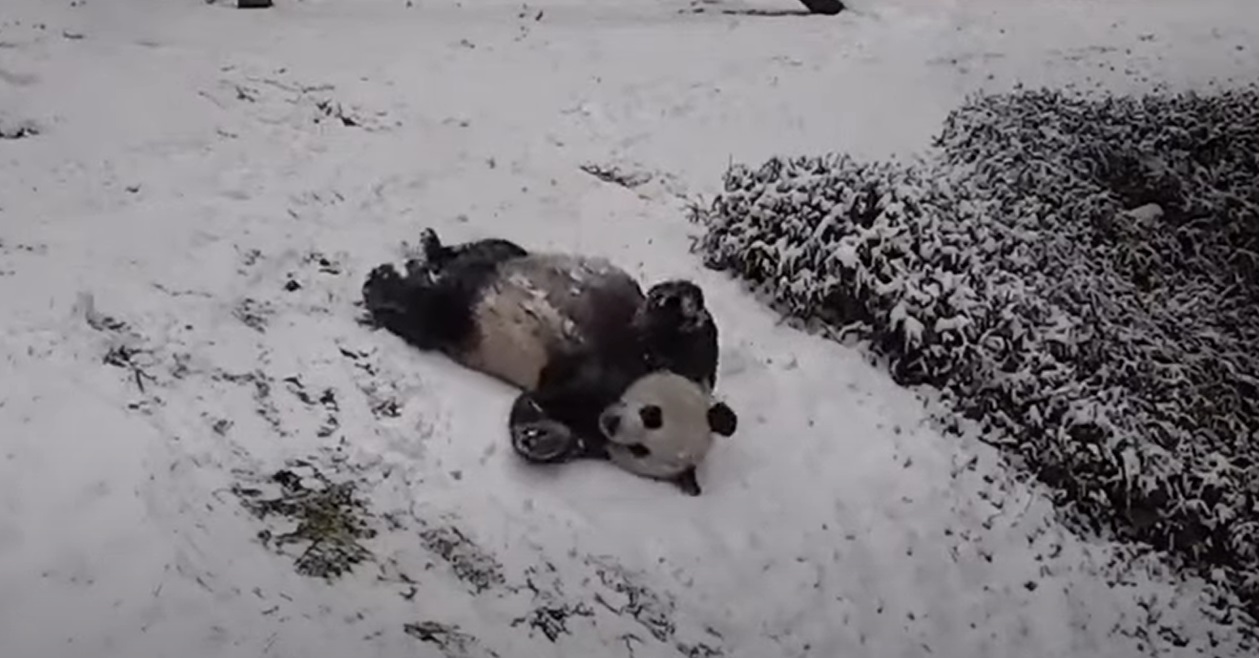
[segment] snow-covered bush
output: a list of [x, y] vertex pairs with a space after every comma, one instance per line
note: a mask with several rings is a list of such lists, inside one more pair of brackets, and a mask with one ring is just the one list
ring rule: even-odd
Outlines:
[[845, 155], [771, 160], [756, 168], [736, 164], [726, 171], [724, 193], [692, 214], [707, 230], [697, 246], [710, 267], [724, 269], [767, 289], [787, 313], [859, 333], [889, 364], [898, 382], [939, 386], [957, 412], [982, 421], [1083, 520], [1170, 550], [1198, 567], [1223, 570], [1253, 607], [1259, 600], [1259, 331], [1259, 90], [1248, 89], [1216, 94], [1095, 99], [1042, 90], [972, 98], [948, 117], [931, 153], [910, 165], [859, 162]]

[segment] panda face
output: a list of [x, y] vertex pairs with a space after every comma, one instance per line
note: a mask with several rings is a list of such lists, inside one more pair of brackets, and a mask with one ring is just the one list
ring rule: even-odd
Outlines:
[[621, 399], [603, 411], [599, 420], [600, 427], [610, 443], [609, 452], [617, 464], [637, 474], [662, 479], [674, 478], [699, 464], [711, 448], [714, 433], [724, 436], [733, 435], [737, 424], [737, 416], [726, 404], [713, 401], [706, 389], [686, 378], [666, 371], [646, 375], [629, 387]]

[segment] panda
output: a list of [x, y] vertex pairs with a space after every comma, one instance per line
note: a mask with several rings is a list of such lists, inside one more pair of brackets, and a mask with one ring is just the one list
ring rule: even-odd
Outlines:
[[561, 253], [532, 252], [509, 240], [494, 238], [444, 246], [432, 228], [423, 230], [417, 256], [406, 261], [405, 276], [386, 263], [370, 271], [361, 293], [372, 324], [382, 327], [419, 349], [439, 351], [460, 364], [519, 388], [508, 419], [513, 450], [530, 463], [557, 463], [582, 458], [607, 460], [636, 475], [672, 482], [690, 496], [701, 493], [695, 470], [713, 444], [713, 434], [732, 437], [738, 425], [737, 413], [711, 395], [716, 382], [717, 331], [698, 285], [679, 279], [662, 282], [643, 293], [635, 279], [605, 259]]

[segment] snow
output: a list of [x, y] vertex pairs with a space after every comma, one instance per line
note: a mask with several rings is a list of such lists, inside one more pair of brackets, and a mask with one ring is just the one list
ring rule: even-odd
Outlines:
[[[1244, 0], [1113, 2], [867, 0], [833, 19], [690, 13], [684, 0], [500, 2], [306, 0], [250, 12], [193, 0], [6, 0], [0, 14], [0, 350], [0, 656], [429, 656], [1024, 656], [1253, 655], [1241, 628], [1202, 611], [1214, 588], [1108, 542], [1063, 531], [1041, 490], [1008, 477], [992, 449], [930, 428], [925, 403], [847, 347], [788, 327], [734, 281], [699, 267], [678, 195], [713, 194], [727, 162], [842, 148], [859, 156], [905, 155], [922, 146], [965, 93], [1023, 83], [1133, 89], [1161, 83], [1184, 88], [1255, 71], [1259, 7]], [[699, 477], [706, 493], [696, 499], [598, 463], [542, 471], [519, 464], [505, 447], [508, 389], [354, 322], [361, 277], [430, 224], [448, 241], [500, 234], [528, 245], [603, 254], [647, 281], [686, 275], [701, 283], [723, 334], [718, 391], [742, 416], [738, 433], [718, 443]], [[361, 541], [373, 558], [331, 581], [306, 577], [256, 536], [289, 528], [251, 515], [231, 491], [285, 467], [289, 459], [307, 459], [331, 480], [358, 482], [376, 535]], [[631, 191], [580, 170], [587, 163], [653, 173]], [[780, 8], [781, 2], [731, 3], [727, 7]]]

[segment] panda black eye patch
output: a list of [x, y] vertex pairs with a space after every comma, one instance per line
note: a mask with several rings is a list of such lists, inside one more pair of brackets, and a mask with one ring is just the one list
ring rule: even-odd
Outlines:
[[662, 411], [660, 407], [656, 405], [646, 405], [639, 410], [640, 419], [643, 425], [646, 429], [653, 430], [659, 429], [663, 425]]

